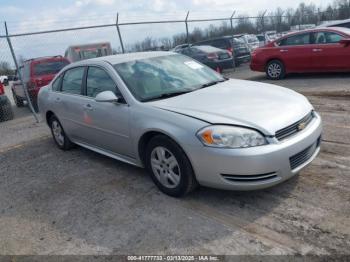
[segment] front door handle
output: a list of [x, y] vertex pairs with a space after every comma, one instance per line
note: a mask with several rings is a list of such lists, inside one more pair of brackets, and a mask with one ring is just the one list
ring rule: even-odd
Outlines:
[[84, 106], [84, 110], [89, 110], [89, 111], [93, 110], [93, 106], [92, 108], [91, 104], [87, 104]]
[[288, 52], [288, 49], [281, 49], [280, 52]]
[[314, 49], [311, 51], [316, 52], [322, 52], [324, 50], [320, 49]]
[[56, 103], [57, 101], [57, 103], [61, 101], [61, 100], [58, 96], [55, 100]]

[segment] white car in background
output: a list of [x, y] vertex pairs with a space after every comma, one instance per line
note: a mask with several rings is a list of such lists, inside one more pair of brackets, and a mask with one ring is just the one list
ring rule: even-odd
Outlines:
[[244, 40], [246, 44], [249, 48], [251, 52], [260, 47], [260, 42], [256, 35], [250, 34], [243, 34], [239, 37]]
[[277, 39], [278, 38], [277, 33], [277, 31], [266, 31], [265, 34], [266, 42], [271, 42]]

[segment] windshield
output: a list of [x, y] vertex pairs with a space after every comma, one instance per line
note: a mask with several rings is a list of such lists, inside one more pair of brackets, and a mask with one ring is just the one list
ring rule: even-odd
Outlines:
[[128, 62], [114, 65], [114, 67], [136, 99], [145, 102], [161, 96], [163, 95], [175, 93], [190, 92], [200, 88], [205, 84], [224, 80], [224, 78], [213, 70], [183, 55], [168, 55], [166, 56], [156, 57]]
[[34, 75], [42, 75], [55, 74], [59, 72], [63, 67], [69, 64], [70, 63], [66, 60], [61, 60], [59, 61], [48, 61], [42, 62], [35, 64], [34, 69]]

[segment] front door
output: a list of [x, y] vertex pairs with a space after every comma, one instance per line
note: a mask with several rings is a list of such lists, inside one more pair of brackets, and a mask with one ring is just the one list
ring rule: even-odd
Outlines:
[[121, 95], [114, 81], [104, 69], [100, 67], [90, 66], [87, 72], [85, 96], [86, 95], [83, 107], [84, 113], [85, 132], [86, 143], [104, 150], [130, 157], [135, 157], [132, 152], [132, 145], [130, 137], [129, 122], [129, 108], [128, 104], [124, 103], [96, 102], [95, 98], [98, 93], [105, 91], [111, 91], [121, 97]]
[[310, 33], [304, 33], [295, 35], [285, 38], [278, 42], [277, 41], [278, 46], [276, 56], [280, 58], [283, 62], [288, 72], [303, 72], [312, 70], [312, 59], [313, 51], [312, 53], [313, 45], [311, 44]]

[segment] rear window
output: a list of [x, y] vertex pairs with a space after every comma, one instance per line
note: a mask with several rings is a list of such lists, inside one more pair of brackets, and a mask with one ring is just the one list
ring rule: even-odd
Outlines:
[[196, 46], [196, 48], [202, 51], [207, 52], [215, 52], [220, 51], [219, 49], [211, 46]]
[[34, 75], [38, 75], [36, 76], [43, 75], [55, 74], [57, 73], [65, 66], [69, 64], [69, 62], [65, 60], [61, 60], [57, 61], [46, 61], [34, 64]]
[[107, 51], [107, 49], [103, 48], [90, 48], [88, 49], [82, 49], [79, 53], [80, 58], [83, 59], [88, 59], [100, 57], [109, 55], [108, 54]]

